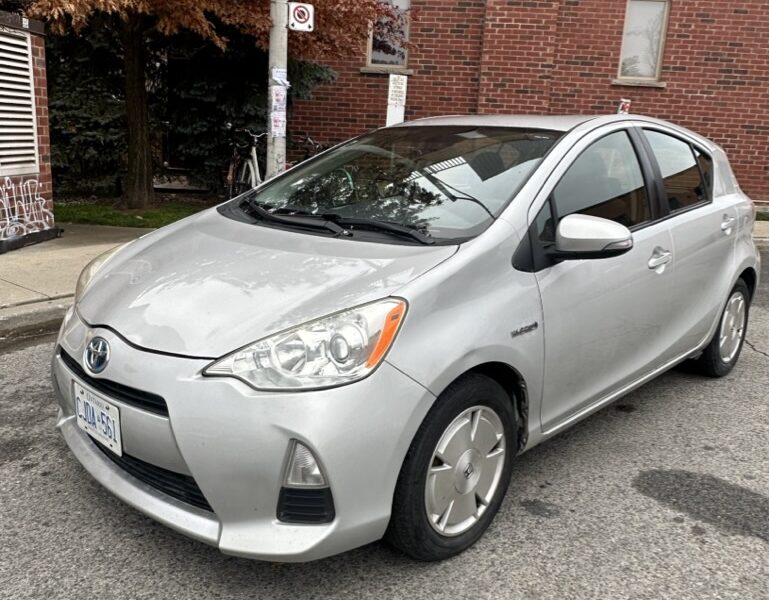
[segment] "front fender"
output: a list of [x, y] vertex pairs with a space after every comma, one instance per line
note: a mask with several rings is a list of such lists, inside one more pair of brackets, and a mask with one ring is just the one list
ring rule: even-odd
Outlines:
[[437, 396], [453, 381], [466, 372], [482, 364], [493, 362], [508, 365], [518, 373], [527, 386], [529, 402], [529, 430], [539, 430], [544, 351], [542, 309], [538, 286], [534, 274], [517, 271], [512, 267], [512, 259], [519, 239], [510, 226], [498, 221], [494, 226], [497, 231], [489, 231], [471, 244], [467, 244], [454, 256], [398, 291], [409, 303], [409, 310], [400, 333], [387, 358], [388, 362], [415, 380]]

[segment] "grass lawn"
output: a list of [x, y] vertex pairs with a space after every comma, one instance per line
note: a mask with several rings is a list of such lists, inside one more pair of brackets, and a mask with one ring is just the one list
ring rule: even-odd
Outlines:
[[109, 204], [93, 203], [80, 203], [54, 202], [54, 215], [57, 223], [71, 223], [133, 227], [156, 228], [167, 225], [209, 207], [208, 203], [198, 201], [196, 202], [166, 202], [143, 209], [129, 209], [117, 208]]
[[756, 213], [756, 220], [761, 221], [769, 221], [769, 212], [766, 212], [760, 211]]

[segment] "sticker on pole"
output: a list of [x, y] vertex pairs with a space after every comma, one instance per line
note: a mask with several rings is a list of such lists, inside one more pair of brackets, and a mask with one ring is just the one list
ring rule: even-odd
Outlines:
[[304, 3], [288, 2], [289, 12], [289, 21], [288, 25], [290, 30], [297, 31], [304, 31], [309, 32], [314, 30], [314, 5]]

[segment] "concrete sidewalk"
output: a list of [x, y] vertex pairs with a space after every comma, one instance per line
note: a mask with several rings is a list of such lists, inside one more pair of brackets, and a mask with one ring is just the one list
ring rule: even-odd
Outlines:
[[769, 249], [769, 221], [756, 221], [754, 227], [753, 236], [757, 246], [762, 249]]
[[81, 271], [90, 260], [116, 245], [130, 241], [152, 230], [148, 229], [68, 224], [64, 224], [62, 237], [0, 255], [0, 344], [5, 340], [54, 330], [73, 301], [77, 279]]
[[[147, 229], [72, 224], [63, 226], [64, 235], [60, 238], [0, 255], [0, 346], [7, 340], [55, 331], [64, 314], [73, 301], [77, 279], [81, 271], [90, 260], [114, 246], [134, 239], [152, 230]], [[769, 248], [769, 221], [757, 221], [754, 230], [754, 237], [760, 248]]]

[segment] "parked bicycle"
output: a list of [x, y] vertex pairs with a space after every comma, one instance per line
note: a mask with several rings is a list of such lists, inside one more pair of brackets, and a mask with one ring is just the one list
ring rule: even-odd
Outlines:
[[[259, 141], [267, 132], [257, 133], [247, 128], [235, 129], [234, 134], [245, 134], [249, 140], [243, 144], [233, 140], [233, 153], [228, 168], [226, 179], [226, 189], [229, 199], [256, 187], [262, 183], [263, 179], [259, 161], [258, 152]], [[228, 123], [226, 128], [231, 129], [232, 125]]]
[[291, 140], [291, 145], [294, 150], [300, 149], [302, 152], [302, 158], [292, 161], [286, 163], [286, 170], [330, 148], [334, 144], [326, 143], [321, 143], [316, 141], [308, 135], [301, 135], [299, 136], [294, 136]]
[[303, 139], [304, 156], [303, 160], [306, 160], [326, 150], [332, 146], [332, 144], [316, 142], [315, 140], [308, 135], [306, 135], [299, 139]]

